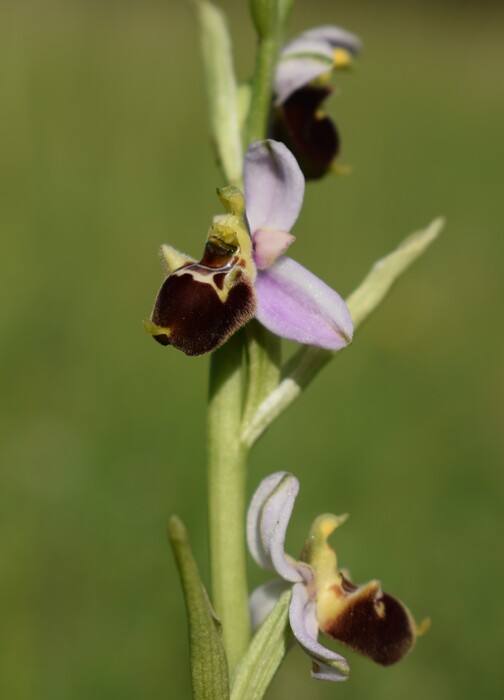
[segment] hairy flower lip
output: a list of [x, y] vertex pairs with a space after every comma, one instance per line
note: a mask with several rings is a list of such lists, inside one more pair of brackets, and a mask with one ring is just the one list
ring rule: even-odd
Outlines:
[[234, 333], [255, 315], [257, 303], [254, 288], [256, 270], [252, 258], [252, 245], [245, 216], [245, 204], [243, 195], [237, 187], [230, 186], [216, 190], [227, 214], [215, 218], [209, 231], [202, 258], [198, 262], [167, 245], [162, 246], [162, 253], [168, 273], [158, 293], [150, 320], [145, 323], [146, 330], [162, 345], [171, 345], [191, 356], [200, 355], [217, 350]]

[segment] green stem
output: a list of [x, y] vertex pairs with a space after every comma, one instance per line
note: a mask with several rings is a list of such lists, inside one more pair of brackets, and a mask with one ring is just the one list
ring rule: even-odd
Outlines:
[[247, 132], [246, 145], [258, 140], [266, 139], [269, 115], [271, 107], [273, 78], [279, 49], [279, 32], [275, 32], [270, 36], [259, 40], [255, 71], [252, 86], [252, 93]]
[[[208, 455], [209, 531], [211, 558], [212, 598], [214, 607], [222, 622], [222, 635], [231, 677], [247, 649], [250, 638], [245, 540], [246, 490], [246, 464], [248, 449], [241, 440], [246, 396], [248, 414], [252, 413], [266, 390], [271, 391], [278, 382], [278, 342], [275, 337], [273, 345], [264, 338], [250, 340], [248, 351], [249, 370], [244, 374], [245, 332], [239, 332], [211, 357], [208, 417]], [[280, 40], [281, 29], [293, 0], [275, 0], [262, 16], [269, 29], [260, 35], [247, 130], [247, 143], [266, 138], [272, 96], [272, 84]], [[249, 383], [258, 384], [249, 390]]]
[[212, 355], [211, 361], [208, 418], [208, 474], [209, 496], [209, 527], [211, 558], [212, 594], [213, 605], [222, 622], [224, 648], [227, 652], [230, 677], [247, 649], [250, 636], [247, 581], [246, 575], [245, 528], [246, 461], [247, 451], [240, 439], [243, 406], [244, 382], [242, 369], [244, 334], [239, 331], [223, 347]]

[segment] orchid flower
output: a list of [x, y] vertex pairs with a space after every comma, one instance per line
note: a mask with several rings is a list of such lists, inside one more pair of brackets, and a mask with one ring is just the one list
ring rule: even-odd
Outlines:
[[286, 144], [296, 156], [307, 179], [316, 179], [321, 177], [332, 167], [340, 149], [340, 138], [335, 124], [320, 108], [321, 103], [333, 92], [330, 83], [332, 71], [349, 67], [362, 45], [357, 36], [343, 29], [333, 26], [322, 26], [304, 32], [287, 44], [281, 52], [274, 79], [275, 105], [270, 135]]
[[398, 600], [382, 591], [380, 583], [375, 580], [361, 586], [352, 583], [348, 574], [338, 569], [336, 553], [327, 540], [335, 529], [345, 521], [347, 516], [322, 515], [315, 520], [300, 559], [296, 560], [284, 551], [286, 531], [299, 489], [299, 482], [292, 474], [277, 471], [261, 482], [252, 499], [247, 518], [247, 541], [252, 557], [262, 568], [276, 572], [283, 581], [270, 581], [254, 591], [251, 597], [251, 613], [253, 626], [258, 626], [271, 610], [285, 582], [293, 584], [289, 615], [290, 626], [295, 639], [312, 659], [312, 676], [320, 680], [343, 681], [349, 677], [348, 663], [342, 656], [320, 644], [317, 638], [320, 631], [380, 664], [387, 666], [397, 662], [412, 649], [417, 636], [425, 631], [427, 624], [423, 623], [418, 628], [408, 609]]
[[352, 340], [353, 324], [343, 299], [325, 283], [298, 263], [283, 254], [294, 239], [290, 231], [298, 216], [303, 201], [305, 182], [296, 160], [284, 144], [269, 140], [253, 143], [246, 152], [244, 170], [244, 196], [236, 187], [226, 187], [217, 191], [227, 213], [215, 218], [208, 235], [203, 258], [198, 262], [165, 244], [161, 248], [169, 273], [157, 297], [151, 319], [145, 323], [147, 330], [163, 345], [172, 345], [190, 355], [198, 355], [217, 349], [237, 330], [254, 316], [269, 330], [281, 337], [301, 343], [333, 350], [343, 349]]

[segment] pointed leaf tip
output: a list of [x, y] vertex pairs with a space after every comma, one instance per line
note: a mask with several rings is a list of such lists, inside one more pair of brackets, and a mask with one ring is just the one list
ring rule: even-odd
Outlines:
[[438, 236], [444, 226], [445, 220], [441, 217], [434, 220], [428, 227], [405, 238], [396, 249], [389, 254], [375, 262], [372, 268], [359, 287], [347, 298], [346, 302], [356, 328], [372, 313], [383, 300], [391, 288], [393, 284], [428, 247]]
[[221, 9], [207, 0], [198, 0], [196, 8], [200, 26], [200, 34], [211, 129], [219, 157], [226, 179], [231, 183], [239, 183], [242, 175], [242, 152], [237, 97], [237, 88], [234, 70], [231, 38], [225, 16]]
[[188, 617], [189, 631], [190, 656], [193, 696], [195, 700], [229, 700], [229, 684], [227, 660], [220, 635], [220, 623], [210, 603], [208, 595], [200, 577], [197, 565], [192, 553], [187, 530], [184, 524], [178, 516], [172, 515], [168, 524], [168, 533], [182, 584]]

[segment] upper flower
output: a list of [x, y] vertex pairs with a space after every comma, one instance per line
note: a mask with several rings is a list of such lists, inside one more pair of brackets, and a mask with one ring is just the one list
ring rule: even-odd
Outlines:
[[282, 254], [295, 238], [289, 233], [301, 209], [304, 193], [304, 179], [295, 158], [283, 144], [269, 140], [253, 143], [246, 152], [244, 170], [244, 197], [236, 187], [227, 187], [217, 191], [227, 213], [216, 218], [209, 232], [203, 258], [197, 262], [165, 244], [162, 249], [169, 273], [158, 294], [150, 321], [145, 322], [147, 330], [162, 344], [175, 346], [190, 355], [197, 355], [217, 349], [237, 330], [255, 315], [264, 326], [279, 336], [302, 343], [339, 351], [352, 340], [353, 326], [347, 307], [339, 295], [321, 280], [298, 263]]
[[[321, 645], [317, 640], [319, 630], [383, 665], [390, 665], [396, 662], [412, 649], [416, 638], [426, 627], [425, 623], [419, 628], [408, 610], [400, 601], [382, 591], [380, 583], [375, 580], [363, 585], [352, 584], [348, 572], [339, 571], [335, 551], [328, 543], [328, 538], [348, 516], [323, 515], [315, 520], [299, 562], [284, 552], [285, 535], [299, 487], [299, 482], [294, 476], [285, 472], [276, 472], [262, 481], [252, 499], [247, 518], [247, 539], [250, 552], [257, 563], [265, 569], [275, 571], [283, 580], [293, 584], [289, 616], [292, 632], [299, 643], [312, 659], [312, 676], [321, 680], [343, 681], [349, 676], [348, 663], [343, 657]], [[255, 627], [264, 619], [273, 606], [279, 593], [279, 581], [271, 581], [255, 590], [251, 597], [252, 621]]]
[[331, 167], [340, 151], [340, 138], [334, 122], [321, 110], [321, 104], [332, 92], [330, 81], [332, 71], [350, 66], [361, 47], [361, 41], [353, 34], [335, 26], [322, 26], [304, 32], [287, 44], [282, 51], [274, 78], [275, 106], [271, 126], [271, 136], [287, 144], [296, 157], [307, 179], [321, 178]]
[[349, 66], [353, 58], [361, 49], [361, 40], [354, 34], [337, 26], [325, 25], [305, 31], [286, 44], [281, 53], [274, 79], [274, 89], [277, 105], [284, 103], [296, 90], [311, 83], [316, 79], [327, 76], [332, 70]]

